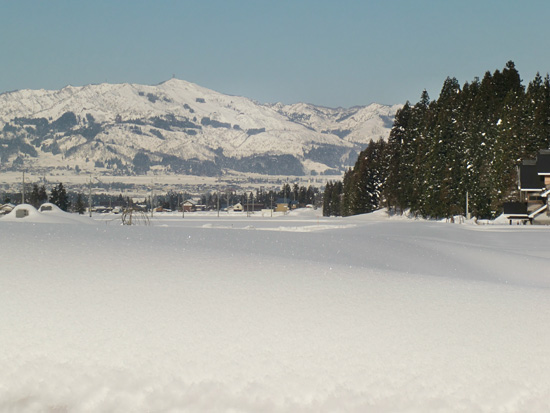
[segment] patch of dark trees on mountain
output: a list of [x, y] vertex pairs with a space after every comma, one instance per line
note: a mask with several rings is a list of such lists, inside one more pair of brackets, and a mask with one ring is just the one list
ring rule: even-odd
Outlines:
[[199, 103], [206, 103], [205, 99], [203, 98], [196, 98], [196, 102]]
[[251, 128], [253, 129], [249, 129], [246, 131], [248, 136], [253, 136], [261, 133], [265, 133], [266, 129], [264, 128]]
[[397, 113], [388, 141], [372, 143], [360, 154], [354, 167], [347, 172], [342, 183], [342, 203], [339, 210], [331, 207], [330, 214], [347, 215], [368, 212], [385, 206], [398, 212], [408, 210], [420, 216], [435, 218], [443, 218], [465, 213], [466, 197], [468, 193], [469, 212], [480, 218], [492, 218], [501, 213], [503, 203], [517, 196], [517, 178], [516, 168], [522, 159], [534, 158], [538, 151], [550, 148], [550, 75], [543, 79], [539, 73], [525, 88], [514, 64], [510, 60], [502, 71], [486, 72], [482, 80], [478, 78], [461, 86], [457, 79], [448, 77], [444, 82], [438, 99], [431, 102], [426, 91], [421, 94], [420, 102], [413, 104], [407, 103]]
[[333, 134], [337, 136], [342, 139], [349, 135], [352, 131], [349, 129], [343, 129], [345, 130], [338, 129], [335, 129], [331, 130], [325, 130], [321, 131], [321, 133], [326, 134]]
[[147, 99], [152, 103], [156, 103], [157, 100], [159, 100], [159, 97], [156, 95], [152, 93], [147, 93]]
[[69, 111], [64, 113], [56, 120], [50, 123], [46, 118], [36, 118], [16, 117], [9, 122], [6, 123], [2, 132], [16, 132], [24, 130], [30, 135], [38, 137], [43, 137], [52, 133], [63, 133], [67, 132], [77, 125], [78, 125], [78, 120], [75, 114]]
[[28, 133], [35, 136], [43, 136], [50, 132], [50, 126], [49, 121], [45, 118], [34, 118], [16, 117], [11, 121], [15, 124], [24, 127], [27, 132]]
[[203, 117], [201, 120], [201, 125], [206, 126], [210, 126], [216, 128], [220, 128], [231, 129], [231, 125], [230, 123], [220, 122], [216, 120], [211, 119], [208, 117]]
[[352, 111], [346, 114], [341, 116], [341, 117], [335, 120], [339, 123], [350, 118], [358, 112], [356, 111]]
[[310, 130], [314, 131], [316, 130], [306, 123], [310, 120], [311, 116], [310, 114], [300, 113], [286, 113], [282, 111], [278, 111], [280, 113], [286, 117], [291, 121], [300, 125]]
[[150, 133], [158, 138], [162, 140], [165, 140], [165, 138], [161, 131], [156, 129], [150, 129]]
[[126, 166], [123, 163], [118, 157], [114, 157], [107, 159], [105, 162], [105, 167], [108, 169], [115, 169], [121, 171], [121, 172], [127, 170]]
[[81, 144], [72, 147], [65, 151], [65, 157], [69, 157], [75, 154], [85, 146], [85, 144]]
[[3, 132], [11, 133], [15, 133], [20, 129], [15, 126], [8, 123], [6, 123], [3, 128]]
[[142, 126], [147, 125], [147, 123], [144, 119], [136, 118], [138, 119], [133, 119], [123, 120], [119, 123], [125, 124], [136, 125]]
[[28, 134], [32, 145], [36, 147], [43, 147], [46, 152], [55, 152], [50, 149], [51, 145], [43, 145], [43, 141], [58, 135], [64, 136], [79, 135], [83, 136], [87, 141], [91, 141], [103, 130], [101, 124], [97, 123], [91, 114], [86, 114], [86, 118], [82, 123], [82, 127], [76, 128], [79, 124], [79, 120], [74, 113], [69, 111], [60, 116], [58, 119], [50, 123], [46, 118], [35, 118], [17, 117], [5, 124], [2, 132], [9, 132], [17, 134], [24, 131]]
[[22, 156], [20, 155], [13, 161], [12, 166], [13, 170], [18, 170], [24, 167], [24, 160]]
[[144, 174], [146, 174], [149, 170], [151, 165], [151, 161], [148, 155], [142, 152], [138, 152], [134, 157], [132, 161], [133, 169], [134, 167], [134, 172], [139, 175]]
[[175, 173], [196, 175], [203, 176], [216, 176], [221, 174], [221, 169], [217, 164], [212, 161], [201, 161], [197, 159], [193, 159], [185, 160], [172, 155], [164, 155], [161, 160], [160, 164], [169, 168], [170, 171]]
[[[15, 155], [22, 156], [29, 156], [34, 158], [38, 156], [38, 154], [34, 146], [29, 144], [21, 134], [9, 137], [0, 137], [0, 166], [8, 168], [9, 159]], [[22, 166], [19, 161], [11, 165], [14, 167]]]
[[342, 174], [342, 170], [340, 169], [328, 169], [322, 172], [321, 171], [321, 175], [332, 176], [339, 176]]
[[303, 167], [300, 161], [295, 157], [291, 155], [256, 155], [242, 158], [232, 158], [218, 157], [217, 162], [221, 167], [231, 169], [242, 172], [258, 173], [272, 175], [303, 175], [304, 173]]
[[133, 134], [142, 135], [143, 135], [143, 132], [141, 128], [140, 127], [136, 125], [131, 125], [129, 129]]
[[52, 122], [51, 127], [54, 131], [59, 132], [66, 132], [78, 124], [78, 121], [75, 114], [69, 111], [70, 112], [66, 112], [62, 115], [56, 120]]
[[288, 113], [280, 112], [293, 122], [301, 124], [310, 120], [311, 116], [310, 114], [300, 113], [294, 113], [286, 114]]
[[68, 131], [65, 135], [67, 136], [74, 135], [80, 135], [84, 137], [88, 142], [92, 141], [97, 135], [103, 131], [102, 125], [99, 123], [97, 123], [92, 115], [88, 113], [86, 116], [86, 126]]
[[179, 129], [201, 129], [202, 127], [194, 123], [187, 118], [178, 119], [172, 114], [167, 114], [169, 115], [154, 117], [150, 118], [149, 120], [154, 127], [168, 131], [173, 131], [174, 128]]
[[48, 144], [44, 143], [42, 144], [40, 149], [44, 152], [48, 152], [53, 154], [54, 155], [60, 154], [61, 150], [58, 144], [57, 140], [53, 140], [52, 142]]
[[169, 121], [161, 117], [153, 117], [155, 118], [151, 118], [152, 124], [154, 127], [168, 131], [172, 131], [171, 124]]
[[[173, 101], [169, 98], [165, 96], [163, 96], [161, 97], [155, 94], [151, 93], [147, 93], [146, 97], [153, 104], [160, 100], [164, 101], [165, 102], [171, 102]], [[137, 93], [141, 96], [145, 96], [143, 92], [139, 92]]]
[[196, 112], [187, 104], [184, 104], [183, 107], [191, 113], [192, 113]]
[[330, 167], [339, 169], [342, 164], [342, 160], [347, 157], [351, 149], [332, 145], [320, 145], [311, 149], [303, 156], [307, 159], [324, 164]]

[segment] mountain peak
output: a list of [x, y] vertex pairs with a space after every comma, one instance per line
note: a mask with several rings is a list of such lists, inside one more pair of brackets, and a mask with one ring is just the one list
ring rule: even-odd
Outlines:
[[30, 90], [0, 95], [0, 123], [3, 129], [0, 133], [0, 169], [18, 168], [24, 162], [43, 168], [74, 168], [77, 164], [80, 170], [98, 170], [122, 173], [143, 172], [143, 168], [135, 163], [136, 155], [148, 160], [147, 165], [165, 173], [219, 174], [228, 170], [287, 175], [298, 175], [306, 173], [339, 173], [355, 161], [357, 154], [372, 139], [387, 139], [397, 107], [378, 105], [348, 109], [334, 109], [302, 103], [291, 105], [258, 103], [243, 97], [225, 95], [184, 80], [172, 78], [155, 86], [134, 84], [103, 84], [78, 87], [68, 86], [56, 91]]

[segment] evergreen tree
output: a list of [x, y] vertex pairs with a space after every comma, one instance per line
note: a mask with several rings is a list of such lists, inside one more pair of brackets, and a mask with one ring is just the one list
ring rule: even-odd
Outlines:
[[332, 204], [331, 206], [332, 195], [333, 185], [331, 181], [328, 181], [325, 186], [325, 187], [323, 195], [323, 216], [331, 216], [332, 214]]
[[382, 140], [375, 142], [371, 140], [366, 149], [360, 153], [358, 160], [347, 181], [345, 178], [343, 184], [344, 198], [349, 192], [349, 215], [353, 214], [368, 213], [380, 208], [381, 204], [382, 191], [387, 175], [387, 167], [385, 163], [385, 155], [386, 143]]
[[[341, 215], [346, 216], [352, 215], [356, 212], [354, 211], [355, 197], [355, 177], [353, 172], [350, 167], [344, 174], [343, 181], [343, 191], [341, 203]], [[361, 156], [358, 157], [361, 159]]]
[[74, 206], [75, 212], [76, 212], [82, 215], [83, 214], [85, 213], [86, 209], [82, 193], [78, 193], [75, 205]]
[[409, 204], [404, 188], [405, 182], [405, 168], [403, 162], [403, 144], [407, 136], [412, 109], [408, 101], [401, 109], [397, 111], [393, 126], [390, 132], [387, 149], [388, 159], [388, 163], [387, 167], [388, 173], [384, 192], [388, 208], [394, 207], [398, 209], [402, 212], [404, 209], [408, 208]]
[[64, 211], [67, 211], [69, 206], [69, 202], [67, 194], [65, 189], [62, 183], [60, 183], [52, 188], [50, 198], [50, 202], [56, 205]]
[[150, 166], [151, 164], [150, 159], [146, 154], [142, 152], [138, 152], [134, 157], [132, 161], [132, 163], [134, 166], [134, 171], [138, 174], [146, 174], [148, 170], [149, 172]]
[[347, 215], [368, 212], [380, 207], [383, 201], [387, 207], [402, 211], [408, 208], [414, 213], [429, 217], [448, 217], [465, 212], [465, 200], [468, 193], [470, 212], [479, 217], [493, 217], [498, 214], [503, 203], [514, 194], [516, 181], [516, 166], [524, 159], [535, 156], [540, 149], [550, 148], [550, 75], [543, 78], [538, 73], [525, 91], [514, 63], [510, 61], [502, 71], [487, 72], [481, 81], [477, 78], [461, 87], [455, 78], [446, 78], [437, 101], [431, 101], [425, 90], [418, 103], [413, 106], [408, 102], [398, 111], [387, 143], [370, 142], [367, 148], [361, 152], [354, 167], [345, 173], [343, 181], [328, 184], [324, 196], [328, 215]]
[[330, 202], [331, 204], [331, 214], [337, 216], [342, 216], [341, 207], [341, 203], [343, 192], [343, 185], [341, 181], [336, 181], [332, 189]]
[[44, 185], [38, 186], [37, 184], [33, 184], [31, 193], [29, 197], [29, 203], [35, 207], [35, 208], [39, 208], [41, 204], [48, 201], [48, 198], [45, 187]]

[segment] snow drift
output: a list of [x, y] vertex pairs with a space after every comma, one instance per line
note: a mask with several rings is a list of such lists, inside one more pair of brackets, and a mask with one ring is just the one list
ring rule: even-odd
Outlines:
[[317, 412], [321, 411], [412, 412], [454, 411], [473, 412], [518, 411], [543, 412], [550, 410], [550, 324], [548, 228], [458, 225], [364, 217], [326, 219], [311, 212], [275, 218], [195, 215], [158, 215], [149, 227], [124, 227], [107, 220], [96, 225], [22, 224], [0, 219], [2, 239], [0, 285], [0, 411], [63, 411], [72, 412], [183, 411]]

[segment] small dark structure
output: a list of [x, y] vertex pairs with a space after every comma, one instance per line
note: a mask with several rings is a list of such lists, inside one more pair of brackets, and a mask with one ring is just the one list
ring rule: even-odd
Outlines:
[[504, 216], [512, 222], [512, 220], [522, 220], [525, 224], [527, 221], [531, 223], [550, 224], [550, 210], [548, 206], [550, 190], [550, 150], [540, 150], [535, 160], [524, 160], [518, 168], [518, 188], [520, 191], [520, 198], [519, 202], [510, 202], [504, 204]]
[[510, 226], [514, 220], [518, 220], [525, 224], [528, 222], [532, 223], [532, 218], [529, 218], [527, 207], [527, 203], [523, 202], [506, 202], [503, 206], [504, 214], [510, 222]]

